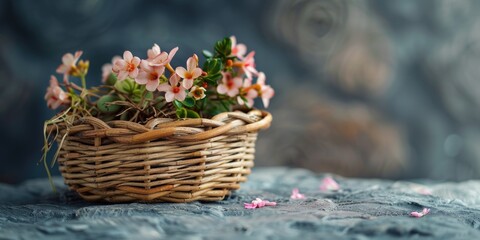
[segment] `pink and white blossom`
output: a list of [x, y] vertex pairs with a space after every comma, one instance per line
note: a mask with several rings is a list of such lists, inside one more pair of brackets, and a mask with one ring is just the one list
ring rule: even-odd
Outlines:
[[194, 86], [193, 86], [190, 91], [188, 95], [192, 97], [196, 100], [198, 100], [202, 99], [206, 97], [206, 93], [205, 95], [206, 89], [204, 87]]
[[83, 53], [82, 51], [76, 51], [74, 55], [70, 53], [67, 53], [63, 55], [62, 60], [62, 64], [57, 67], [56, 72], [62, 74], [64, 74], [64, 82], [68, 84], [68, 77], [71, 73], [72, 69], [76, 67], [77, 62]]
[[113, 72], [113, 63], [122, 58], [119, 56], [114, 56], [112, 59], [111, 63], [107, 63], [102, 66], [102, 83], [106, 83], [111, 73], [112, 74]]
[[139, 57], [134, 57], [132, 53], [129, 51], [125, 51], [123, 55], [123, 59], [119, 59], [115, 61], [113, 68], [113, 72], [117, 74], [117, 78], [120, 82], [124, 80], [128, 77], [132, 78], [136, 78], [139, 72], [139, 71], [138, 67], [141, 61]]
[[151, 49], [147, 51], [148, 58], [147, 60], [151, 66], [157, 67], [161, 66], [165, 66], [170, 63], [173, 58], [178, 50], [179, 48], [177, 47], [173, 48], [169, 53], [165, 52], [161, 52], [160, 48], [156, 43]]
[[137, 83], [142, 85], [146, 85], [146, 89], [151, 92], [155, 91], [159, 85], [160, 83], [160, 78], [163, 74], [165, 70], [165, 67], [161, 66], [156, 67], [150, 66], [148, 62], [146, 60], [142, 60], [140, 64], [140, 70], [138, 76], [134, 79]]
[[57, 78], [55, 76], [51, 75], [50, 82], [50, 84], [44, 97], [47, 102], [47, 106], [52, 109], [55, 109], [62, 105], [70, 103], [70, 101], [69, 97], [66, 92], [63, 91], [59, 85], [58, 82]]
[[158, 44], [155, 43], [151, 49], [147, 50], [147, 61], [152, 61], [154, 58], [160, 54], [161, 54], [161, 50]]
[[234, 97], [239, 94], [239, 90], [242, 86], [243, 82], [242, 78], [238, 77], [232, 77], [230, 73], [226, 72], [222, 72], [223, 77], [221, 81], [223, 81], [217, 87], [217, 92], [221, 94], [225, 94], [231, 97]]
[[261, 71], [258, 75], [257, 82], [260, 86], [260, 96], [264, 105], [265, 108], [268, 108], [270, 99], [274, 96], [275, 93], [273, 89], [270, 85], [267, 85], [265, 84], [266, 78], [265, 74], [262, 72]]
[[332, 177], [328, 176], [324, 178], [323, 178], [320, 186], [320, 190], [324, 191], [331, 190], [335, 191], [340, 189], [340, 186], [338, 184]]
[[256, 52], [252, 51], [244, 58], [242, 63], [241, 64], [241, 68], [242, 72], [246, 75], [248, 79], [251, 79], [253, 74], [258, 74], [258, 71], [256, 70], [256, 66], [254, 57], [255, 53]]
[[254, 104], [254, 99], [258, 97], [258, 93], [256, 89], [250, 88], [244, 96], [247, 101], [245, 104], [245, 102], [240, 96], [238, 97], [237, 98], [238, 103], [241, 105], [247, 104], [246, 105], [250, 108], [252, 108]]
[[298, 188], [294, 188], [292, 191], [291, 197], [289, 198], [294, 199], [305, 199], [305, 195], [300, 193]]
[[235, 36], [231, 36], [230, 38], [232, 46], [231, 47], [231, 55], [235, 56], [240, 59], [243, 59], [245, 54], [247, 50], [247, 48], [245, 44], [237, 44], [236, 38]]
[[261, 198], [257, 198], [250, 203], [244, 203], [244, 207], [247, 209], [261, 208], [265, 206], [276, 206], [276, 202], [272, 202], [265, 200], [259, 199]]
[[428, 208], [423, 208], [422, 212], [416, 212], [414, 211], [410, 213], [410, 216], [418, 218], [420, 218], [426, 215], [430, 212], [430, 209]]
[[175, 71], [180, 77], [184, 79], [182, 83], [184, 88], [189, 89], [193, 86], [193, 80], [199, 77], [203, 73], [202, 69], [197, 67], [198, 65], [198, 59], [195, 55], [187, 59], [187, 63], [186, 61], [187, 69], [183, 67], [177, 67]]
[[164, 83], [159, 85], [157, 89], [159, 90], [157, 91], [162, 91], [166, 92], [165, 96], [165, 100], [168, 102], [172, 102], [175, 98], [179, 101], [181, 101], [185, 100], [186, 94], [186, 89], [181, 85], [179, 83], [181, 79], [177, 74], [173, 74], [170, 78], [168, 83]]

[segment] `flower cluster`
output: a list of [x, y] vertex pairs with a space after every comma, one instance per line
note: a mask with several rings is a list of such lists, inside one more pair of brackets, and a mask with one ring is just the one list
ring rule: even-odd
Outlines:
[[[261, 98], [264, 107], [268, 107], [270, 99], [275, 95], [272, 87], [266, 84], [266, 75], [256, 69], [254, 50], [248, 53], [245, 44], [237, 43], [236, 38], [232, 37], [220, 40], [215, 44], [213, 52], [202, 51], [205, 60], [202, 67], [199, 63], [199, 57], [195, 54], [191, 55], [186, 61], [184, 66], [172, 67], [172, 61], [179, 49], [177, 46], [169, 51], [162, 51], [159, 45], [154, 44], [152, 48], [147, 50], [146, 57], [142, 59], [129, 51], [125, 51], [122, 57], [115, 56], [110, 63], [104, 65], [102, 69], [102, 85], [98, 87], [87, 89], [85, 77], [88, 71], [89, 61], [79, 60], [83, 52], [79, 51], [74, 54], [65, 54], [62, 59], [62, 63], [56, 71], [64, 75], [63, 81], [64, 91], [53, 75], [45, 97], [48, 107], [54, 109], [60, 106], [69, 106], [80, 114], [87, 114], [107, 120], [121, 119], [140, 122], [156, 117], [170, 117], [185, 118], [210, 117], [219, 113], [232, 110], [253, 108], [256, 98]], [[69, 76], [81, 78], [81, 87], [70, 81]]]

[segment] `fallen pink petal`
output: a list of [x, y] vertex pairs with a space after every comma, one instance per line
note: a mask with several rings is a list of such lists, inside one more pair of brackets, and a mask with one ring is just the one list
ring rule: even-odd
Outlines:
[[331, 191], [339, 190], [340, 188], [340, 186], [338, 184], [332, 177], [328, 176], [324, 178], [323, 178], [320, 186], [320, 190], [324, 191], [333, 190]]
[[305, 199], [305, 195], [300, 193], [298, 188], [295, 188], [292, 190], [291, 199]]
[[247, 209], [252, 209], [257, 207], [257, 205], [252, 203], [244, 203], [244, 207]]
[[410, 213], [410, 216], [418, 218], [420, 218], [426, 215], [430, 212], [430, 209], [428, 208], [423, 208], [422, 212], [415, 212], [415, 211]]
[[275, 206], [276, 204], [276, 202], [272, 202], [265, 200], [259, 199], [261, 198], [257, 198], [250, 203], [244, 203], [244, 207], [247, 209], [261, 208], [265, 206]]
[[415, 193], [425, 195], [432, 195], [432, 190], [428, 187], [424, 185], [420, 184], [412, 183], [408, 183], [408, 189], [414, 192]]
[[430, 189], [426, 188], [422, 188], [415, 191], [418, 193], [424, 195], [432, 195], [432, 191]]

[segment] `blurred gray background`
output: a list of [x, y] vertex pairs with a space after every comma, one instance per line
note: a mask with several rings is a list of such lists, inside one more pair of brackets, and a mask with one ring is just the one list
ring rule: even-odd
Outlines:
[[43, 98], [49, 77], [60, 63], [62, 54], [80, 49], [84, 51], [83, 58], [91, 61], [89, 83], [99, 84], [102, 64], [127, 49], [142, 57], [155, 42], [163, 48], [181, 47], [173, 63], [180, 66], [191, 53], [211, 48], [216, 40], [233, 35], [256, 52], [257, 68], [267, 74], [267, 80], [277, 91], [269, 109], [274, 117], [272, 128], [261, 133], [258, 143], [256, 165], [304, 167], [319, 172], [329, 171], [346, 176], [392, 178], [428, 178], [450, 180], [460, 180], [480, 177], [480, 80], [480, 1], [471, 0], [340, 0], [192, 1], [44, 0], [2, 0], [0, 6], [0, 181], [14, 183], [30, 178], [46, 177], [43, 167], [37, 163], [41, 156], [43, 122], [55, 113], [47, 109]]

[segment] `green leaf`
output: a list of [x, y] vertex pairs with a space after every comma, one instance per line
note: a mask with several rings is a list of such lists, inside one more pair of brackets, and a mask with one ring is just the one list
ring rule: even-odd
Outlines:
[[176, 114], [178, 118], [186, 118], [187, 116], [187, 110], [184, 108], [179, 108], [176, 110]]
[[200, 115], [196, 112], [192, 110], [187, 109], [186, 112], [187, 112], [186, 117], [191, 118], [200, 118]]
[[113, 113], [119, 111], [121, 107], [118, 105], [111, 104], [112, 102], [117, 101], [120, 99], [116, 96], [110, 95], [104, 95], [106, 96], [102, 96], [97, 102], [97, 107], [101, 112], [106, 113]]
[[179, 101], [178, 100], [174, 100], [174, 105], [175, 105], [177, 109], [179, 109], [183, 108], [183, 104]]
[[154, 106], [157, 110], [161, 111], [166, 104], [166, 101], [165, 101], [163, 96], [157, 96], [159, 97], [155, 98], [154, 102], [156, 102], [155, 106]]
[[195, 104], [195, 99], [194, 99], [191, 97], [187, 97], [182, 103], [184, 106], [192, 108], [190, 107], [193, 107]]
[[[146, 107], [149, 103], [150, 102], [153, 100], [153, 93], [149, 91], [148, 91], [144, 93], [143, 100], [143, 106], [141, 107]], [[137, 102], [140, 102], [141, 98], [140, 100]]]
[[205, 81], [210, 85], [216, 86], [218, 85], [217, 81], [222, 78], [222, 74], [220, 73], [215, 73], [217, 74], [209, 75], [208, 76], [201, 78]]
[[217, 81], [207, 77], [205, 77], [204, 80], [210, 85], [216, 86], [217, 85]]
[[197, 108], [202, 109], [203, 109], [206, 103], [207, 103], [207, 99], [209, 98], [206, 97], [200, 100], [196, 101]]
[[220, 113], [224, 112], [226, 111], [222, 109], [224, 108], [217, 102], [218, 103], [214, 104], [213, 103], [210, 105], [208, 110], [207, 113], [210, 116], [214, 116]]
[[250, 108], [253, 107], [248, 105], [248, 101], [246, 97], [244, 96], [240, 96], [240, 97], [243, 101], [245, 106], [248, 106], [246, 107]]
[[208, 77], [211, 79], [211, 80], [216, 82], [218, 80], [222, 78], [222, 74], [220, 73], [215, 74]]
[[134, 87], [133, 80], [129, 79], [125, 79], [124, 81], [117, 81], [114, 86], [117, 90], [123, 93], [127, 94], [131, 94], [133, 93], [135, 89]]
[[115, 74], [111, 73], [110, 74], [107, 79], [106, 82], [107, 85], [114, 86], [117, 81], [117, 78]]
[[231, 47], [232, 43], [230, 39], [231, 38], [224, 38], [224, 39], [217, 41], [214, 48], [217, 55], [224, 57], [228, 57], [231, 53]]
[[195, 79], [193, 83], [194, 87], [196, 84], [197, 86], [201, 86], [201, 84], [203, 81], [203, 77], [198, 77], [200, 78]]
[[204, 62], [203, 70], [209, 74], [207, 75], [211, 75], [219, 73], [223, 68], [222, 60], [219, 58], [210, 58], [212, 59], [207, 59], [205, 63]]
[[144, 99], [149, 100], [153, 100], [153, 92], [147, 91], [149, 92], [145, 93]]
[[132, 94], [135, 96], [141, 96], [143, 92], [141, 89], [137, 88], [135, 88], [134, 90], [133, 88]]
[[207, 50], [203, 50], [202, 53], [205, 58], [212, 58], [213, 56], [213, 54], [209, 51]]
[[224, 108], [224, 110], [228, 112], [229, 110], [230, 112], [229, 102], [227, 101], [224, 100], [220, 101], [220, 102]]

